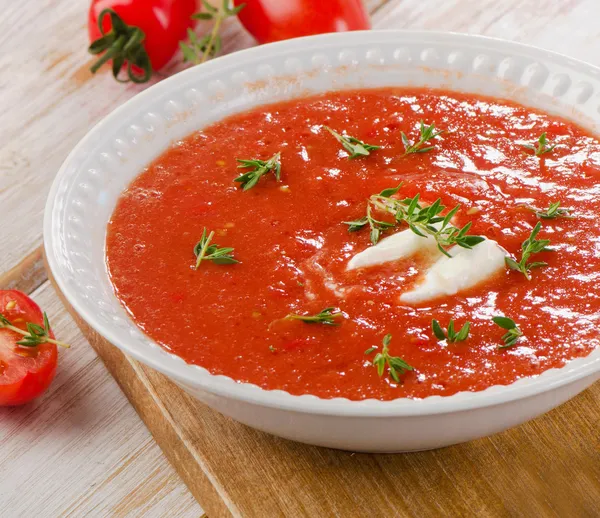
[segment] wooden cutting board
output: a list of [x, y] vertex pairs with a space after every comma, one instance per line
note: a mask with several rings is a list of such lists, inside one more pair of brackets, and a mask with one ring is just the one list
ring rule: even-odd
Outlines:
[[525, 516], [600, 517], [600, 383], [548, 414], [511, 430], [469, 443], [432, 451], [406, 454], [357, 454], [299, 444], [253, 430], [214, 411], [190, 397], [161, 374], [126, 356], [92, 330], [58, 292], [69, 311], [90, 343], [101, 357], [163, 450], [210, 518], [225, 517], [376, 517], [413, 516], [417, 517], [462, 516], [492, 517]]

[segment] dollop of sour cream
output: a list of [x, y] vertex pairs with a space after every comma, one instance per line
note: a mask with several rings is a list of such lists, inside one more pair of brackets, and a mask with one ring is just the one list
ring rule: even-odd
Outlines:
[[490, 278], [499, 271], [505, 268], [505, 258], [509, 253], [494, 240], [486, 239], [469, 249], [455, 246], [449, 250], [450, 257], [443, 255], [427, 270], [422, 281], [415, 286], [412, 290], [404, 293], [399, 298], [400, 302], [408, 304], [416, 304], [435, 299], [439, 297], [453, 295], [470, 288]]
[[486, 239], [469, 250], [456, 245], [448, 251], [450, 257], [444, 255], [438, 250], [436, 241], [432, 236], [422, 237], [417, 235], [410, 230], [405, 230], [382, 239], [375, 245], [353, 256], [347, 264], [347, 270], [352, 270], [372, 266], [410, 257], [418, 253], [427, 253], [434, 261], [413, 288], [399, 296], [399, 302], [405, 304], [418, 304], [444, 296], [453, 295], [470, 288], [490, 278], [499, 271], [505, 268], [505, 257], [509, 253], [494, 240]]
[[361, 252], [353, 256], [348, 263], [346, 269], [351, 270], [367, 267], [410, 257], [419, 252], [430, 252], [438, 255], [442, 255], [437, 248], [436, 240], [432, 236], [423, 237], [419, 236], [410, 230], [405, 230], [383, 238], [375, 245], [367, 248]]

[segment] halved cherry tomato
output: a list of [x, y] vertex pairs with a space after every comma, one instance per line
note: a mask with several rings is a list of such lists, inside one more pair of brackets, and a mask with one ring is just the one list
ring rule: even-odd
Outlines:
[[369, 18], [361, 0], [233, 0], [236, 6], [246, 4], [244, 8], [239, 12], [238, 17], [244, 26], [254, 37], [260, 43], [264, 43], [288, 39], [301, 36], [333, 32], [369, 29], [370, 23]]
[[[50, 343], [43, 343], [33, 347], [20, 346], [16, 342], [23, 339], [22, 335], [8, 329], [0, 329], [0, 406], [8, 406], [24, 404], [41, 395], [49, 386], [55, 375], [57, 363], [57, 345]], [[23, 293], [15, 290], [0, 290], [0, 313], [16, 327], [25, 329], [25, 324], [29, 322], [43, 326], [43, 315], [38, 305]], [[50, 337], [55, 338], [51, 331]]]
[[[89, 11], [88, 20], [88, 29], [90, 42], [95, 42], [103, 36], [98, 25], [98, 19], [104, 10], [112, 9], [129, 29], [139, 28], [144, 34], [144, 38], [141, 43], [142, 51], [145, 49], [153, 70], [158, 70], [166, 64], [179, 48], [179, 42], [186, 38], [188, 28], [193, 28], [197, 20], [190, 18], [197, 10], [197, 0], [92, 0]], [[114, 42], [106, 52], [115, 52], [114, 61], [119, 60], [119, 51], [121, 56], [127, 53], [139, 56], [140, 43], [135, 41], [136, 49], [123, 48], [123, 43]], [[106, 13], [102, 19], [102, 24], [105, 34], [110, 32], [112, 27], [111, 16]], [[122, 30], [125, 47], [133, 33]], [[122, 66], [116, 66], [117, 74]], [[119, 65], [123, 65], [123, 61], [118, 61]], [[129, 78], [135, 80], [135, 76]]]

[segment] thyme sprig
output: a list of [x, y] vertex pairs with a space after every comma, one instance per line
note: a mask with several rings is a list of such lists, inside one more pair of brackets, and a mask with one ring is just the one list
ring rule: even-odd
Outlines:
[[[386, 334], [382, 340], [383, 347], [381, 352], [377, 352], [372, 361], [372, 365], [376, 367], [379, 377], [382, 377], [387, 365], [389, 377], [394, 381], [398, 383], [400, 382], [400, 376], [409, 371], [415, 370], [414, 368], [401, 358], [396, 356], [391, 356], [389, 353], [389, 346], [392, 336], [391, 334]], [[378, 350], [377, 347], [371, 347], [365, 351], [365, 355], [369, 355]]]
[[35, 347], [41, 344], [50, 343], [66, 348], [70, 348], [70, 345], [51, 338], [50, 335], [51, 329], [48, 318], [45, 312], [43, 314], [43, 326], [28, 321], [26, 324], [27, 331], [13, 325], [10, 320], [0, 313], [0, 329], [8, 329], [21, 335], [23, 335], [23, 339], [16, 342], [19, 345], [26, 347]]
[[[355, 232], [369, 225], [372, 245], [377, 244], [383, 232], [402, 223], [406, 223], [411, 231], [422, 237], [432, 236], [436, 241], [439, 249], [446, 256], [451, 257], [446, 248], [456, 245], [469, 249], [484, 240], [483, 236], [468, 235], [472, 222], [467, 223], [463, 228], [457, 228], [450, 223], [452, 218], [460, 209], [460, 205], [456, 206], [444, 216], [440, 215], [446, 208], [439, 197], [432, 205], [422, 206], [419, 202], [419, 193], [412, 198], [401, 199], [393, 198], [404, 184], [400, 183], [397, 187], [385, 189], [378, 194], [372, 195], [367, 202], [366, 216], [357, 220], [345, 222], [349, 226], [348, 231]], [[394, 218], [393, 222], [384, 221], [377, 219], [373, 216], [373, 208], [385, 213], [391, 214]]]
[[388, 229], [396, 226], [396, 222], [388, 222], [375, 219], [372, 214], [372, 207], [369, 198], [369, 201], [367, 205], [366, 216], [357, 220], [343, 222], [349, 226], [348, 231], [351, 232], [355, 232], [360, 230], [368, 224], [370, 228], [370, 239], [372, 244], [376, 245], [384, 231]]
[[541, 228], [541, 224], [539, 221], [533, 229], [530, 235], [522, 244], [522, 252], [520, 261], [518, 262], [511, 257], [507, 256], [505, 258], [505, 263], [509, 268], [520, 272], [525, 276], [527, 280], [531, 280], [531, 276], [530, 272], [532, 269], [549, 266], [546, 262], [540, 261], [528, 263], [530, 256], [537, 253], [553, 251], [553, 249], [547, 247], [551, 240], [546, 239], [538, 240], [536, 238]]
[[404, 156], [410, 154], [427, 152], [433, 149], [433, 145], [426, 146], [432, 139], [444, 133], [444, 130], [435, 131], [435, 122], [428, 126], [427, 127], [424, 123], [422, 119], [420, 122], [420, 137], [418, 141], [412, 143], [404, 132], [401, 132], [401, 138], [405, 148]]
[[340, 324], [335, 320], [344, 317], [343, 313], [340, 310], [336, 311], [334, 307], [328, 307], [314, 315], [310, 315], [288, 314], [284, 319], [291, 320], [299, 320], [309, 324], [319, 323], [320, 324], [332, 326], [337, 326]]
[[502, 337], [503, 342], [504, 340], [504, 345], [497, 346], [501, 349], [509, 348], [515, 345], [518, 341], [523, 335], [523, 333], [514, 320], [508, 317], [504, 316], [496, 316], [492, 318], [493, 322], [503, 329], [507, 331]]
[[349, 154], [349, 159], [359, 158], [358, 157], [370, 155], [370, 152], [374, 150], [380, 149], [381, 146], [368, 144], [352, 136], [340, 134], [327, 126], [323, 127], [332, 135], [333, 135]]
[[544, 154], [552, 151], [556, 146], [556, 144], [549, 146], [548, 143], [546, 132], [545, 132], [540, 135], [535, 145], [522, 145], [525, 149], [532, 152], [536, 156], [540, 156]]
[[560, 201], [554, 202], [549, 205], [548, 209], [542, 210], [538, 210], [532, 207], [527, 207], [533, 211], [538, 218], [543, 219], [553, 219], [560, 218], [571, 219], [575, 219], [570, 214], [568, 209], [560, 207]]
[[455, 331], [455, 324], [453, 319], [450, 319], [446, 332], [436, 319], [432, 319], [432, 330], [435, 336], [440, 340], [445, 340], [449, 343], [464, 341], [468, 337], [471, 324], [470, 322], [466, 322], [458, 332]]
[[241, 169], [251, 168], [251, 170], [245, 172], [241, 175], [234, 179], [234, 182], [239, 182], [242, 189], [244, 191], [251, 189], [256, 185], [262, 176], [272, 171], [274, 174], [277, 181], [279, 181], [281, 175], [280, 152], [278, 152], [266, 161], [255, 159], [236, 159], [241, 164], [237, 167]]
[[229, 247], [221, 248], [217, 244], [212, 242], [215, 232], [211, 231], [209, 234], [206, 228], [204, 228], [202, 236], [194, 248], [194, 252], [196, 259], [195, 269], [198, 269], [203, 260], [209, 260], [217, 264], [231, 264], [238, 263], [240, 262], [231, 255], [234, 249]]
[[231, 7], [229, 0], [224, 0], [217, 8], [206, 0], [202, 0], [205, 11], [194, 14], [192, 18], [197, 19], [215, 21], [211, 32], [199, 38], [191, 28], [187, 30], [189, 44], [182, 41], [179, 43], [183, 56], [183, 62], [190, 62], [195, 64], [199, 64], [203, 63], [220, 52], [222, 46], [222, 42], [219, 32], [222, 24], [224, 20], [239, 13], [245, 7], [245, 3], [235, 7]]

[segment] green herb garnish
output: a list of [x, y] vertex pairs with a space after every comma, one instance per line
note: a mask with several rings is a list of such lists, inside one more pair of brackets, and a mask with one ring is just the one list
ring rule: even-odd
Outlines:
[[374, 150], [380, 149], [380, 146], [367, 144], [351, 136], [346, 135], [342, 135], [327, 126], [323, 127], [334, 136], [349, 154], [349, 159], [353, 159], [358, 157], [370, 155], [370, 152]]
[[273, 171], [277, 181], [279, 181], [281, 172], [280, 157], [280, 151], [266, 161], [255, 159], [237, 159], [238, 162], [242, 164], [237, 168], [252, 168], [251, 170], [244, 173], [235, 179], [234, 182], [239, 182], [244, 191], [248, 190], [255, 186], [263, 175]]
[[513, 320], [505, 316], [496, 316], [492, 318], [493, 322], [503, 329], [508, 330], [502, 337], [504, 345], [497, 346], [502, 349], [507, 348], [514, 346], [523, 334], [521, 330]]
[[191, 62], [195, 64], [200, 64], [219, 53], [222, 46], [222, 42], [219, 32], [222, 23], [225, 19], [238, 14], [245, 7], [245, 3], [235, 7], [230, 7], [230, 0], [224, 0], [220, 6], [216, 7], [206, 0], [202, 0], [204, 10], [191, 16], [195, 19], [214, 21], [212, 31], [199, 39], [195, 32], [191, 29], [187, 30], [189, 45], [180, 40], [179, 45], [183, 55], [183, 62]]
[[537, 141], [537, 145], [524, 145], [523, 147], [529, 151], [532, 151], [535, 156], [539, 156], [552, 151], [556, 147], [556, 143], [555, 145], [548, 146], [548, 140], [547, 142], [546, 131], [540, 135]]
[[396, 222], [388, 222], [375, 219], [372, 215], [372, 208], [371, 208], [370, 199], [367, 205], [367, 215], [364, 217], [357, 220], [343, 222], [349, 226], [348, 231], [351, 232], [355, 232], [360, 230], [368, 224], [370, 228], [370, 240], [373, 245], [377, 244], [383, 232], [388, 229], [396, 226]]
[[335, 320], [339, 318], [343, 318], [343, 313], [340, 311], [335, 311], [335, 307], [327, 307], [320, 312], [314, 315], [308, 315], [288, 314], [284, 319], [293, 320], [299, 320], [309, 324], [319, 323], [320, 324], [332, 326], [338, 326], [339, 324]]
[[13, 325], [4, 315], [0, 314], [0, 329], [8, 329], [19, 334], [23, 335], [23, 339], [16, 342], [19, 345], [26, 347], [35, 347], [41, 344], [50, 343], [66, 348], [70, 347], [69, 345], [51, 338], [50, 336], [51, 328], [45, 311], [43, 314], [43, 327], [38, 324], [27, 322], [26, 325], [27, 331], [21, 329]]
[[[386, 334], [382, 341], [383, 347], [382, 351], [377, 353], [371, 362], [377, 369], [378, 376], [382, 377], [384, 373], [386, 365], [387, 365], [390, 378], [399, 384], [400, 380], [400, 376], [406, 372], [414, 370], [415, 369], [402, 359], [400, 357], [390, 356], [389, 351], [389, 346], [392, 336], [391, 334]], [[377, 350], [377, 347], [371, 347], [365, 351], [365, 355], [369, 355]]]
[[[349, 227], [350, 232], [358, 231], [368, 225], [371, 230], [370, 235], [372, 244], [376, 244], [384, 231], [401, 223], [406, 223], [412, 232], [422, 237], [432, 236], [436, 240], [440, 251], [450, 257], [446, 248], [456, 245], [469, 249], [486, 239], [481, 236], [468, 235], [471, 225], [471, 221], [460, 229], [450, 224], [451, 218], [461, 209], [459, 204], [444, 216], [440, 216], [446, 207], [442, 205], [439, 197], [431, 206], [422, 206], [419, 202], [419, 195], [401, 200], [392, 197], [402, 188], [402, 182], [398, 187], [385, 189], [378, 194], [371, 196], [367, 203], [367, 213], [365, 217], [353, 221], [345, 222]], [[372, 212], [373, 208], [391, 215], [395, 218], [393, 222], [382, 221], [374, 218]]]
[[537, 210], [534, 208], [529, 207], [535, 214], [538, 218], [545, 219], [553, 219], [558, 218], [573, 219], [568, 210], [560, 207], [560, 202], [551, 203], [548, 209], [542, 210]]
[[232, 248], [221, 248], [215, 243], [211, 243], [214, 236], [214, 231], [211, 231], [207, 236], [207, 230], [205, 227], [200, 241], [194, 246], [194, 253], [196, 257], [196, 262], [195, 269], [198, 269], [203, 260], [209, 260], [217, 264], [229, 264], [240, 263], [230, 254], [235, 250]]
[[468, 337], [471, 323], [467, 321], [457, 333], [455, 330], [454, 320], [450, 319], [447, 329], [447, 332], [442, 328], [440, 324], [437, 320], [433, 319], [431, 324], [434, 335], [440, 340], [445, 340], [450, 343], [456, 342], [463, 341]]
[[518, 262], [509, 256], [505, 257], [505, 262], [508, 267], [513, 270], [519, 271], [525, 276], [527, 280], [531, 280], [530, 271], [535, 268], [549, 266], [546, 262], [539, 261], [537, 262], [527, 263], [532, 254], [543, 252], [554, 251], [546, 246], [551, 242], [547, 239], [539, 240], [535, 239], [541, 229], [541, 223], [538, 222], [527, 239], [522, 244], [522, 251], [521, 260]]
[[403, 156], [416, 153], [424, 153], [432, 150], [435, 146], [428, 146], [424, 147], [430, 140], [445, 132], [443, 130], [435, 131], [435, 124], [433, 123], [429, 126], [426, 127], [422, 119], [420, 122], [420, 138], [417, 142], [413, 143], [409, 140], [405, 133], [401, 132], [401, 137], [405, 148], [405, 152]]

